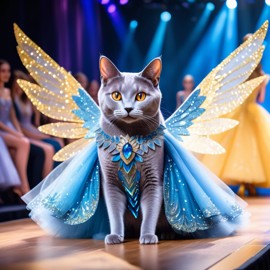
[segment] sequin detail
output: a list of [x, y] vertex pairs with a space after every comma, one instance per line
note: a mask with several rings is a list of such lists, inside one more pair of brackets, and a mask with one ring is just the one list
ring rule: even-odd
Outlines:
[[30, 209], [45, 207], [53, 216], [59, 219], [63, 220], [63, 222], [70, 225], [74, 225], [83, 223], [90, 219], [94, 214], [97, 208], [99, 200], [100, 181], [99, 170], [99, 166], [100, 165], [96, 164], [91, 171], [85, 182], [82, 187], [79, 188], [76, 195], [77, 195], [78, 200], [76, 200], [70, 208], [66, 208], [67, 202], [72, 202], [75, 195], [66, 191], [65, 186], [57, 190], [51, 190], [46, 196], [41, 193], [26, 206]]
[[[221, 222], [232, 221], [240, 216], [243, 212], [242, 208], [230, 197], [227, 198], [228, 201], [224, 200], [224, 204], [230, 205], [230, 211], [226, 215], [222, 214], [218, 208], [207, 195], [197, 184], [188, 182], [187, 183], [185, 178], [175, 163], [170, 157], [166, 156], [165, 160], [164, 183], [164, 190], [165, 212], [168, 221], [175, 231], [181, 232], [192, 233], [199, 230], [206, 230]], [[189, 190], [192, 185], [192, 189], [202, 194], [199, 198], [195, 198], [193, 191]]]
[[143, 163], [143, 155], [149, 151], [149, 147], [153, 151], [158, 147], [162, 146], [162, 142], [164, 133], [164, 127], [160, 126], [157, 130], [146, 136], [135, 136], [129, 137], [128, 135], [124, 136], [110, 136], [100, 129], [96, 130], [96, 141], [98, 146], [102, 148], [111, 153], [112, 156], [111, 161], [118, 163], [118, 177], [124, 187], [127, 198], [128, 204], [128, 208], [136, 219], [139, 213], [140, 193], [140, 187], [139, 189], [141, 175], [139, 170], [137, 168], [137, 163]]
[[182, 141], [182, 136], [186, 136], [190, 135], [188, 128], [189, 127], [193, 124], [193, 120], [197, 118], [204, 113], [205, 109], [201, 108], [200, 107], [205, 100], [207, 98], [204, 96], [200, 96], [200, 90], [195, 90], [189, 97], [179, 109], [175, 111], [175, 113], [167, 120], [166, 121], [166, 126], [169, 132], [175, 137], [179, 140]]
[[[19, 84], [33, 104], [44, 114], [52, 118], [66, 122], [64, 123], [55, 123], [41, 127], [41, 131], [51, 135], [67, 138], [84, 138], [89, 139], [95, 136], [95, 130], [99, 122], [100, 116], [100, 110], [98, 106], [94, 101], [70, 73], [60, 66], [29, 38], [25, 34], [15, 23], [14, 28], [15, 35], [18, 45], [18, 53], [22, 62], [31, 75], [39, 85], [22, 80], [18, 80]], [[76, 151], [75, 147], [68, 147], [62, 149], [54, 158], [58, 161], [63, 161], [77, 153], [81, 148]], [[83, 139], [74, 145], [86, 145]]]

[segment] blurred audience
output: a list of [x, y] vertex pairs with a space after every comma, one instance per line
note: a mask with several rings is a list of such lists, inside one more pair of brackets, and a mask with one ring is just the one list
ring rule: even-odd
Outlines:
[[[4, 60], [0, 60], [0, 136], [9, 151], [1, 150], [1, 159], [3, 159], [7, 162], [12, 158], [14, 165], [1, 167], [1, 174], [10, 176], [18, 174], [21, 183], [10, 190], [20, 196], [26, 193], [29, 189], [33, 187], [42, 180], [42, 176], [41, 172], [43, 168], [44, 158], [44, 153], [42, 148], [30, 143], [29, 139], [25, 137], [16, 116], [10, 92], [10, 89], [6, 88], [5, 85], [10, 79], [11, 72], [10, 71], [10, 66], [8, 62]], [[10, 180], [7, 176], [4, 180], [8, 187]], [[2, 192], [5, 187], [0, 189]], [[16, 181], [15, 177], [12, 181]]]
[[99, 82], [96, 80], [92, 80], [89, 85], [87, 89], [86, 89], [89, 94], [98, 105], [98, 93], [100, 86]]
[[78, 73], [74, 74], [74, 78], [80, 83], [82, 87], [86, 90], [88, 86], [88, 79], [87, 75], [81, 72], [76, 72]]
[[[37, 127], [43, 124], [52, 122], [55, 120], [45, 117], [36, 110], [17, 82], [18, 79], [28, 80], [35, 83], [29, 75], [19, 70], [15, 70], [11, 76], [10, 64], [4, 60], [0, 60], [0, 158], [0, 204], [5, 203], [7, 198], [10, 198], [10, 193], [17, 200], [12, 202], [21, 202], [19, 198], [40, 182], [44, 177], [50, 173], [53, 168], [53, 155], [65, 145], [62, 139], [49, 136], [40, 132]], [[98, 81], [94, 80], [89, 83], [87, 76], [83, 72], [78, 72], [74, 76], [95, 101], [98, 104], [97, 93], [98, 95], [99, 85]], [[11, 88], [6, 87], [7, 83]]]
[[38, 119], [39, 112], [33, 108], [32, 104], [17, 82], [18, 79], [29, 80], [28, 75], [23, 72], [19, 70], [15, 70], [12, 77], [11, 84], [11, 92], [15, 108], [19, 122], [20, 122], [21, 128], [25, 136], [29, 139], [31, 143], [38, 146], [42, 148], [45, 154], [45, 160], [43, 170], [43, 177], [45, 177], [50, 173], [53, 168], [53, 155], [62, 148], [60, 143], [56, 140], [48, 135], [41, 133], [37, 128], [32, 122], [33, 116], [36, 116], [35, 119]]
[[178, 91], [176, 95], [176, 104], [177, 102], [176, 108], [178, 108], [186, 99], [191, 93], [194, 89], [195, 85], [194, 79], [192, 75], [188, 74], [189, 75], [185, 75], [182, 82], [183, 88], [183, 90]]
[[0, 136], [0, 150], [1, 148], [0, 155], [0, 191], [5, 191], [9, 189], [16, 189], [21, 186], [21, 181], [15, 166], [13, 162], [7, 147], [6, 146], [4, 141]]
[[[9, 81], [11, 73], [10, 70], [10, 66], [8, 62], [4, 60], [0, 60], [0, 136], [3, 140], [7, 146], [7, 147], [11, 149], [14, 162], [16, 168], [20, 178], [20, 185], [14, 187], [14, 192], [18, 194], [18, 195], [22, 195], [29, 191], [29, 184], [27, 176], [27, 165], [29, 154], [30, 145], [29, 141], [23, 134], [15, 114], [9, 89], [4, 86]], [[13, 168], [5, 168], [6, 171], [14, 169]], [[6, 158], [9, 159], [9, 156]]]

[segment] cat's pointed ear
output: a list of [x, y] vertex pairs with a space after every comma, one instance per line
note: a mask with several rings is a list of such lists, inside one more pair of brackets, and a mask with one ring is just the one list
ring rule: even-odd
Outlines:
[[119, 70], [117, 68], [112, 62], [110, 59], [102, 55], [103, 56], [100, 56], [99, 64], [101, 79], [105, 82], [109, 79], [114, 77], [121, 76], [121, 74]]
[[160, 78], [160, 76], [162, 68], [162, 62], [160, 57], [153, 59], [144, 69], [139, 75], [151, 81], [154, 87], [158, 86]]

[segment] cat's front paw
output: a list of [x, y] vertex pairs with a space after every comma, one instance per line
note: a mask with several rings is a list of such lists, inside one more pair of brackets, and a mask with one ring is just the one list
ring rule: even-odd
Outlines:
[[116, 234], [110, 234], [106, 236], [105, 239], [105, 244], [118, 244], [122, 243], [124, 239], [123, 236]]
[[157, 244], [158, 242], [158, 237], [156, 235], [152, 234], [145, 234], [141, 236], [140, 237], [140, 244]]

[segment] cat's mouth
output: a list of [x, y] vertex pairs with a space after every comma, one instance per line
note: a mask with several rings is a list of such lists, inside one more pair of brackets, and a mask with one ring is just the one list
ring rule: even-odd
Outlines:
[[128, 115], [122, 119], [126, 120], [135, 120], [136, 118], [130, 115]]
[[128, 115], [120, 119], [128, 123], [134, 122], [134, 121], [138, 120], [138, 118], [130, 115]]
[[114, 116], [116, 119], [116, 120], [127, 123], [131, 123], [136, 121], [139, 120], [140, 117], [141, 116], [133, 112], [125, 112], [125, 113], [117, 111], [114, 111]]

